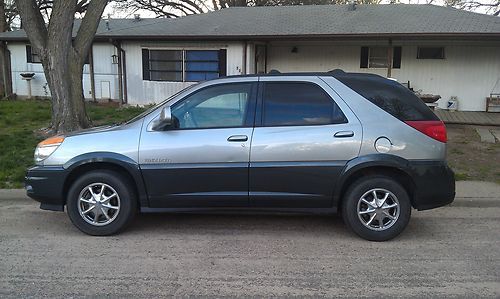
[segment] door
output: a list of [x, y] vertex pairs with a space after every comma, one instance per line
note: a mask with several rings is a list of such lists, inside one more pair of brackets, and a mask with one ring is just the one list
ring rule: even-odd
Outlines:
[[346, 162], [358, 155], [361, 143], [361, 126], [359, 122], [342, 100], [326, 85], [319, 78], [312, 82], [294, 82], [297, 78], [277, 81], [272, 78], [261, 78], [260, 92], [255, 128], [251, 146], [250, 177], [250, 202], [252, 206], [269, 207], [308, 208], [331, 207], [333, 191], [338, 177]]
[[250, 143], [252, 137], [255, 109], [255, 94], [256, 84], [249, 82], [212, 85], [197, 91], [177, 102], [171, 108], [174, 127], [164, 131], [143, 131], [140, 146], [140, 165], [150, 200], [151, 207], [178, 208], [195, 207], [236, 207], [248, 205], [248, 172]]

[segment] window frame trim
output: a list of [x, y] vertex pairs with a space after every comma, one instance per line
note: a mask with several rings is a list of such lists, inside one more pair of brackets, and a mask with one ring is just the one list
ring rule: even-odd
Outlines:
[[[315, 82], [309, 81], [287, 81], [260, 81], [258, 85], [258, 95], [256, 108], [255, 119], [255, 127], [269, 128], [282, 127], [308, 127], [327, 126], [343, 124], [348, 124], [349, 121], [345, 113], [337, 103], [328, 93], [324, 88]], [[333, 102], [333, 104], [337, 106], [340, 112], [342, 113], [344, 120], [343, 122], [333, 122], [322, 124], [300, 124], [278, 125], [264, 125], [264, 99], [265, 85], [270, 83], [293, 84], [311, 84], [321, 89], [322, 93]]]

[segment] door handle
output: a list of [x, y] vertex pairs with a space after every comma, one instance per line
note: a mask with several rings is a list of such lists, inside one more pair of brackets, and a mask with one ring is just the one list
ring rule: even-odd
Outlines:
[[229, 137], [228, 136], [227, 141], [232, 142], [244, 142], [248, 140], [248, 136], [244, 135], [233, 135]]
[[339, 138], [353, 137], [354, 136], [354, 132], [352, 131], [339, 131], [334, 134], [334, 137]]

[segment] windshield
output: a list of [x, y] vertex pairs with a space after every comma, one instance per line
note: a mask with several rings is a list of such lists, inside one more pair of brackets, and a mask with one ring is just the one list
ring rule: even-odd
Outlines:
[[124, 124], [129, 124], [138, 120], [144, 117], [152, 112], [166, 103], [170, 101], [180, 94], [184, 92], [189, 90], [199, 84], [193, 84], [183, 89], [169, 97], [163, 101], [159, 103], [155, 103], [153, 104], [147, 109], [143, 112], [129, 120]]

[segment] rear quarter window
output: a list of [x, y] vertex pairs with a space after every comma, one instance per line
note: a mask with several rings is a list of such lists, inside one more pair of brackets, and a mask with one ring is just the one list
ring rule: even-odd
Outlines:
[[395, 81], [389, 80], [379, 76], [361, 75], [358, 77], [354, 76], [336, 77], [341, 82], [386, 112], [403, 121], [440, 120], [422, 100], [411, 91], [402, 85]]

